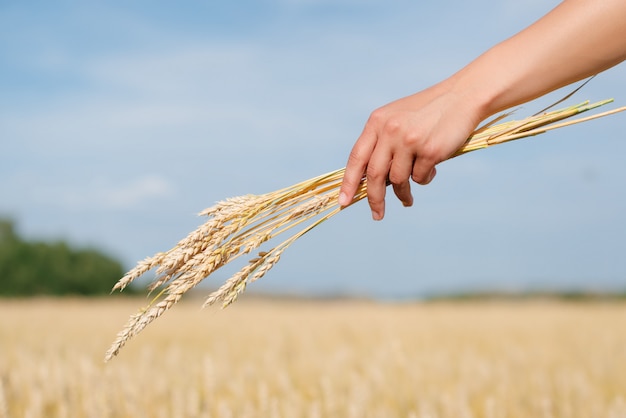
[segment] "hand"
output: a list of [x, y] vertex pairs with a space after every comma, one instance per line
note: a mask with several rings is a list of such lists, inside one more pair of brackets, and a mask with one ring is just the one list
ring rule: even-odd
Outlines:
[[449, 157], [462, 146], [481, 120], [480, 112], [468, 101], [439, 84], [421, 92], [390, 103], [374, 111], [371, 115], [350, 154], [340, 192], [340, 205], [345, 207], [351, 202], [365, 173], [367, 180], [367, 193], [373, 219], [380, 220], [384, 217], [386, 185], [391, 184], [395, 194], [404, 206], [412, 206], [413, 200], [409, 179], [423, 185], [428, 184], [436, 174], [435, 165]]
[[436, 174], [435, 166], [453, 154], [469, 137], [480, 121], [495, 113], [528, 101], [556, 89], [598, 73], [626, 60], [626, 27], [623, 23], [626, 16], [626, 0], [569, 0], [563, 2], [545, 16], [521, 32], [490, 49], [450, 78], [426, 90], [383, 106], [372, 113], [350, 155], [340, 192], [339, 203], [344, 207], [350, 204], [364, 175], [367, 179], [368, 200], [375, 221], [384, 217], [386, 184], [391, 184], [396, 195], [406, 207], [413, 203], [409, 179], [421, 184], [428, 184]]

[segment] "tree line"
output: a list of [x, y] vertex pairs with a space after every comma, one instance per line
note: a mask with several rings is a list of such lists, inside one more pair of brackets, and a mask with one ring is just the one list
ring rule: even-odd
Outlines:
[[24, 240], [15, 232], [15, 225], [12, 220], [0, 219], [0, 296], [67, 295], [91, 295], [108, 294], [117, 280], [123, 275], [124, 271], [121, 262], [92, 248], [76, 249], [71, 247], [64, 241], [49, 242]]

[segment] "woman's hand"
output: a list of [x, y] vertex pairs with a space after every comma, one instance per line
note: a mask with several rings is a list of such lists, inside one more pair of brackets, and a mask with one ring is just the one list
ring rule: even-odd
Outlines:
[[467, 139], [478, 124], [490, 115], [533, 99], [553, 90], [603, 71], [626, 59], [626, 0], [565, 0], [545, 16], [521, 32], [495, 46], [448, 79], [426, 90], [383, 106], [372, 113], [350, 155], [340, 193], [339, 204], [344, 207], [351, 203], [361, 179], [366, 175], [368, 200], [375, 220], [383, 219], [385, 191], [388, 182], [392, 185], [395, 193], [406, 207], [412, 204], [409, 178], [420, 184], [428, 184], [436, 174], [435, 165], [452, 155]]
[[435, 166], [450, 156], [464, 144], [481, 119], [481, 113], [471, 107], [471, 102], [466, 100], [461, 95], [451, 91], [442, 83], [423, 91], [388, 104], [374, 111], [371, 115], [350, 154], [340, 194], [340, 206], [347, 206], [351, 201], [364, 175], [367, 179], [367, 190], [368, 200], [374, 220], [380, 220], [384, 217], [386, 185], [391, 184], [395, 194], [404, 206], [411, 206], [413, 202], [410, 184], [410, 180], [423, 185], [428, 184], [436, 174]]

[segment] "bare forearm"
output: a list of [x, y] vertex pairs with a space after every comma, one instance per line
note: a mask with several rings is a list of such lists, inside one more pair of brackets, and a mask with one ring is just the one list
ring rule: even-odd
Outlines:
[[478, 119], [483, 119], [499, 111], [533, 99], [551, 91], [605, 70], [626, 59], [626, 0], [566, 0], [541, 19], [513, 37], [495, 46], [445, 82], [453, 91], [479, 101]]
[[367, 180], [368, 199], [374, 220], [384, 217], [386, 184], [390, 181], [397, 197], [408, 207], [413, 203], [409, 179], [421, 184], [428, 184], [436, 174], [435, 166], [456, 152], [480, 122], [495, 113], [528, 101], [551, 91], [600, 72], [626, 59], [626, 0], [565, 0], [547, 15], [520, 33], [498, 44], [451, 77], [425, 90], [387, 104], [371, 114], [349, 157], [340, 196], [341, 206], [349, 204], [365, 173]]

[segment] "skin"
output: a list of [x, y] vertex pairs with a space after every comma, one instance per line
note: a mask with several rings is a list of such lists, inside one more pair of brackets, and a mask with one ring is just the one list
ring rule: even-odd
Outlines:
[[445, 160], [461, 147], [480, 122], [492, 115], [603, 71], [624, 61], [626, 57], [626, 0], [565, 0], [545, 16], [514, 36], [496, 45], [449, 78], [427, 89], [390, 103], [372, 112], [350, 154], [340, 192], [340, 205], [344, 207], [350, 203], [362, 178], [366, 175], [368, 199], [374, 221], [384, 218], [386, 185], [390, 183], [398, 199], [407, 207], [413, 204], [410, 180], [422, 185], [430, 184], [436, 173], [436, 165]]

